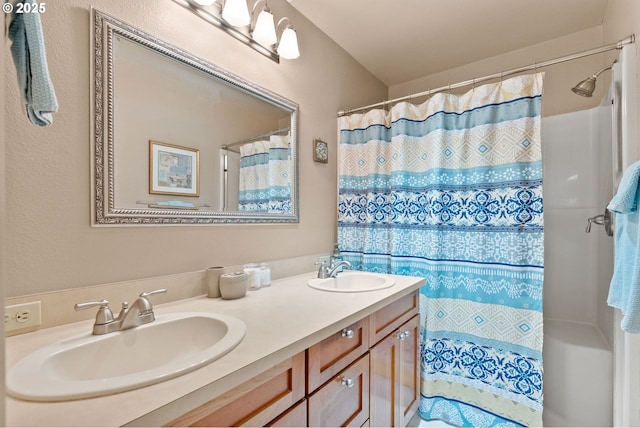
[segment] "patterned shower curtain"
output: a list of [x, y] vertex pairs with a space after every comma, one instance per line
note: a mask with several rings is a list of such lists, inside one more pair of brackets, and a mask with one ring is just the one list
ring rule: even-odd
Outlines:
[[287, 214], [291, 213], [291, 159], [289, 141], [289, 136], [277, 136], [273, 135], [267, 140], [248, 143], [240, 146], [239, 211], [282, 213]]
[[354, 264], [354, 269], [424, 277], [427, 283], [421, 290], [421, 400], [419, 411], [423, 419], [440, 419], [457, 426], [542, 426], [542, 350], [543, 216], [540, 114], [543, 75], [535, 73], [477, 87], [463, 95], [437, 94], [421, 105], [397, 104], [388, 112], [380, 109], [340, 118], [338, 229], [338, 242], [344, 258]]

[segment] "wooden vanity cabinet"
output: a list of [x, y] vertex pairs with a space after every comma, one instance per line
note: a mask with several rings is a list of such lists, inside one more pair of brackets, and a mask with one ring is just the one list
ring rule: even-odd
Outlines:
[[[417, 290], [377, 311], [361, 321], [309, 348], [307, 355], [308, 394], [313, 392], [317, 385], [332, 377], [331, 381], [309, 397], [309, 426], [406, 426], [417, 409], [419, 402], [419, 318], [418, 314], [419, 296]], [[359, 355], [365, 355], [357, 362], [340, 372]], [[363, 366], [365, 358], [369, 361], [365, 373]], [[343, 388], [350, 378], [352, 388]], [[358, 373], [356, 377], [350, 370]], [[351, 339], [344, 338], [351, 335]]]
[[370, 426], [406, 426], [419, 406], [419, 372], [420, 368], [419, 355], [419, 292], [415, 291], [370, 315], [370, 363]]
[[418, 291], [416, 290], [318, 343], [260, 375], [200, 406], [171, 422], [168, 426], [359, 426], [406, 426], [419, 404], [419, 340]]

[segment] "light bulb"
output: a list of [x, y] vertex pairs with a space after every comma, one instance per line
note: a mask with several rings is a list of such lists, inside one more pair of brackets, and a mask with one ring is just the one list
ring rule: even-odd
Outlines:
[[252, 34], [253, 39], [257, 42], [266, 47], [269, 47], [277, 42], [277, 37], [274, 22], [274, 16], [269, 12], [263, 9], [258, 16], [255, 27]]
[[300, 54], [298, 46], [297, 37], [296, 33], [294, 29], [289, 27], [285, 29], [281, 37], [280, 42], [278, 46], [277, 51], [280, 56], [285, 59], [294, 59], [299, 58]]
[[197, 3], [203, 6], [209, 6], [213, 4], [217, 0], [195, 0], [196, 2]]
[[246, 0], [226, 0], [222, 13], [222, 18], [226, 21], [233, 26], [238, 27], [242, 27], [248, 25], [251, 21], [247, 5]]

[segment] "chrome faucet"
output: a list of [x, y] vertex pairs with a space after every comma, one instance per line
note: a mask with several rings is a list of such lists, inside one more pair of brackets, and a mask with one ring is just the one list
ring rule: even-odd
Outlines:
[[93, 328], [93, 335], [107, 334], [116, 331], [124, 330], [132, 328], [148, 323], [153, 322], [155, 318], [152, 305], [147, 296], [168, 292], [165, 288], [153, 291], [141, 293], [134, 303], [129, 307], [128, 302], [123, 302], [121, 310], [117, 318], [114, 319], [113, 314], [109, 306], [109, 302], [106, 300], [95, 302], [79, 303], [74, 306], [76, 311], [87, 309], [92, 307], [99, 306], [95, 321]]
[[339, 261], [337, 264], [333, 259], [329, 266], [326, 261], [324, 261], [315, 264], [320, 266], [318, 273], [317, 278], [323, 279], [336, 277], [338, 271], [342, 268], [346, 268], [348, 269], [352, 267], [351, 263], [347, 261]]
[[136, 327], [148, 323], [153, 322], [155, 318], [152, 305], [147, 297], [154, 294], [166, 293], [166, 289], [162, 289], [149, 292], [144, 292], [140, 294], [138, 299], [132, 304], [130, 308], [127, 308], [127, 302], [122, 303], [122, 309], [118, 317], [121, 321], [121, 325], [120, 329], [123, 330]]

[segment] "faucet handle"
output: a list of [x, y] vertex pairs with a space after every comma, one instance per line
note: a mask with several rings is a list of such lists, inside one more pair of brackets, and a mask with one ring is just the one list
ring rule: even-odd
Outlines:
[[167, 293], [167, 289], [163, 289], [165, 288], [161, 289], [160, 289], [148, 292], [143, 292], [138, 296], [141, 297], [146, 298], [146, 297], [157, 294], [162, 294]]
[[99, 309], [96, 315], [95, 325], [99, 325], [106, 324], [110, 323], [114, 321], [113, 314], [109, 306], [109, 301], [103, 299], [102, 301], [92, 302], [79, 303], [74, 305], [74, 309], [77, 311], [88, 309], [94, 307], [99, 306]]
[[329, 268], [328, 264], [326, 260], [322, 260], [322, 261], [315, 262], [315, 266], [320, 266], [318, 272], [317, 278], [323, 279], [327, 278], [329, 270]]
[[142, 304], [141, 313], [148, 313], [153, 311], [153, 308], [151, 303], [148, 298], [148, 297], [153, 295], [166, 293], [168, 291], [165, 289], [159, 289], [153, 291], [140, 293], [139, 297], [142, 299], [140, 302]]

